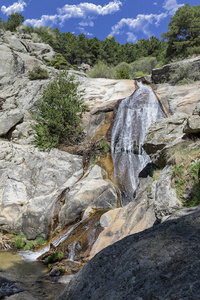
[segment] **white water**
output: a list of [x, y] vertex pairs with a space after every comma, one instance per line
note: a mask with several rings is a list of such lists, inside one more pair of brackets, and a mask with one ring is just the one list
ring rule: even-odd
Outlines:
[[116, 185], [118, 186], [120, 193], [122, 206], [133, 200], [135, 191], [139, 181], [138, 176], [142, 169], [150, 162], [150, 158], [144, 151], [142, 147], [148, 129], [151, 124], [164, 117], [164, 114], [160, 106], [156, 96], [151, 88], [147, 86], [144, 86], [138, 82], [139, 88], [129, 97], [123, 100], [119, 105], [112, 131], [111, 148], [112, 157], [114, 165], [114, 173]]
[[19, 251], [18, 254], [22, 257], [24, 261], [31, 262], [36, 261], [38, 257], [45, 253], [46, 252], [50, 250], [50, 246], [48, 245], [46, 246], [42, 249], [39, 251], [35, 251], [35, 252], [30, 250], [24, 251]]

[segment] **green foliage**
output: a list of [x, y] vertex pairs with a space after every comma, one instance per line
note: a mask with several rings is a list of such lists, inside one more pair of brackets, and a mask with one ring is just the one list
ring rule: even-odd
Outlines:
[[58, 80], [53, 80], [48, 86], [44, 88], [43, 93], [42, 99], [39, 103], [39, 112], [32, 117], [36, 120], [36, 125], [32, 127], [36, 131], [35, 138], [35, 144], [42, 150], [46, 149], [50, 149], [53, 147], [57, 147], [62, 144], [66, 144], [67, 145], [75, 143], [79, 139], [82, 132], [82, 127], [80, 126], [82, 115], [86, 110], [87, 106], [83, 104], [83, 98], [84, 92], [77, 89], [79, 84], [75, 82], [73, 76], [69, 76], [65, 73], [60, 73]]
[[24, 247], [24, 251], [25, 251], [29, 250], [34, 249], [35, 245], [33, 241], [29, 241]]
[[130, 79], [130, 75], [128, 70], [125, 68], [120, 68], [122, 69], [116, 70], [116, 78], [119, 79]]
[[38, 67], [34, 67], [31, 71], [29, 71], [28, 75], [30, 80], [35, 80], [48, 79], [49, 77], [48, 71], [44, 69], [39, 66]]
[[164, 39], [168, 39], [167, 56], [171, 58], [174, 57], [186, 57], [195, 53], [199, 53], [200, 47], [200, 34], [199, 36], [200, 28], [200, 4], [192, 7], [188, 4], [184, 5], [176, 10], [176, 12], [169, 23], [168, 27], [169, 31], [161, 35]]
[[8, 15], [7, 22], [6, 24], [5, 22], [5, 26], [6, 30], [15, 31], [16, 31], [16, 28], [22, 24], [24, 20], [24, 17], [20, 14], [16, 12], [12, 12], [12, 13]]
[[112, 67], [111, 67], [104, 63], [99, 61], [93, 68], [92, 70], [88, 72], [88, 75], [93, 78], [115, 78], [115, 69]]
[[36, 246], [41, 246], [45, 244], [46, 243], [48, 242], [41, 237], [37, 237], [36, 241], [35, 245], [36, 243]]
[[70, 67], [70, 65], [66, 60], [61, 53], [58, 53], [55, 58], [56, 59], [52, 59], [49, 63], [48, 61], [47, 66], [52, 66], [57, 69], [62, 70], [60, 69], [65, 70], [63, 69], [68, 70]]
[[188, 63], [180, 62], [179, 63], [172, 65], [170, 71], [171, 75], [170, 76], [170, 83], [174, 84], [172, 85], [177, 85], [188, 84], [200, 79], [200, 73], [197, 65]]
[[64, 256], [63, 252], [61, 251], [59, 251], [50, 255], [45, 259], [45, 263], [48, 265], [56, 262], [61, 260]]
[[20, 233], [16, 238], [15, 242], [14, 243], [14, 247], [18, 249], [22, 249], [24, 247], [26, 238], [24, 234], [22, 233]]

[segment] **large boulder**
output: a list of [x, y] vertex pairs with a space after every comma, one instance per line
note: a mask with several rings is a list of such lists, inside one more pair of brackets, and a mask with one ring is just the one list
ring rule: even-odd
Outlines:
[[[152, 79], [153, 83], [159, 84], [157, 83], [162, 83], [166, 82], [170, 80], [170, 76], [172, 72], [172, 69], [175, 69], [177, 65], [178, 66], [180, 62], [176, 62], [174, 63], [168, 64], [156, 69], [153, 69], [152, 72]], [[186, 59], [181, 61], [182, 64], [190, 64], [197, 65], [198, 69], [200, 69], [200, 56], [197, 57], [188, 59]]]
[[97, 209], [101, 208], [106, 209], [110, 209], [117, 206], [117, 200], [118, 200], [116, 191], [111, 181], [109, 180], [104, 180], [102, 174], [101, 168], [99, 166], [95, 165], [92, 170], [87, 172], [82, 179], [78, 181], [75, 185], [71, 186], [70, 190], [67, 193], [65, 197], [65, 203], [61, 209], [59, 213], [59, 223], [63, 225], [72, 222], [78, 218], [84, 210], [92, 211], [93, 209]]
[[50, 220], [52, 208], [57, 198], [64, 188], [68, 187], [68, 180], [72, 178], [76, 181], [82, 176], [82, 157], [73, 155], [54, 149], [49, 152], [39, 152], [34, 146], [21, 146], [4, 141], [0, 141], [0, 145], [1, 149], [0, 158], [0, 228], [8, 232], [13, 231], [17, 233], [22, 232], [29, 238], [34, 238], [39, 235], [46, 237], [48, 233], [48, 227]]
[[196, 81], [196, 82], [190, 84], [180, 85], [173, 86], [167, 83], [154, 85], [154, 89], [159, 98], [161, 99], [168, 112], [169, 116], [171, 113], [171, 115], [177, 112], [180, 112], [188, 114], [192, 114], [192, 113], [196, 106], [199, 101], [199, 97], [200, 81]]
[[11, 111], [0, 112], [0, 136], [5, 136], [9, 131], [11, 129], [17, 124], [23, 121], [23, 115], [20, 110], [16, 108], [17, 109], [9, 110]]
[[200, 207], [192, 209], [187, 209], [182, 212], [182, 216], [166, 220], [165, 222], [139, 233], [127, 237], [103, 250], [87, 263], [76, 275], [58, 298], [58, 300], [81, 300], [98, 299], [113, 300], [128, 299], [132, 300], [139, 299], [143, 300], [150, 299], [199, 299], [200, 286], [199, 285], [199, 277], [200, 267], [199, 263], [200, 241], [200, 234], [199, 236], [200, 225], [199, 221], [200, 215]]
[[162, 119], [151, 125], [148, 130], [143, 146], [145, 150], [150, 157], [153, 162], [157, 167], [162, 168], [166, 165], [167, 159], [166, 153], [167, 149], [174, 146], [183, 141], [182, 139], [184, 135], [183, 130], [188, 118], [188, 115], [181, 113], [176, 113], [170, 117]]

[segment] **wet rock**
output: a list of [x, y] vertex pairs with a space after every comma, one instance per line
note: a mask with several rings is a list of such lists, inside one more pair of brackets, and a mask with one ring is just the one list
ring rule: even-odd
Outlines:
[[23, 289], [15, 284], [15, 283], [1, 276], [0, 277], [0, 299], [2, 299], [6, 296], [8, 296], [18, 293], [23, 292]]
[[74, 221], [80, 216], [81, 212], [90, 207], [94, 209], [102, 208], [106, 209], [110, 209], [117, 206], [117, 194], [115, 188], [110, 180], [104, 180], [101, 173], [101, 169], [99, 166], [95, 165], [92, 170], [86, 173], [82, 179], [69, 189], [71, 190], [66, 194], [65, 204], [62, 208], [59, 214], [59, 222], [63, 225]]
[[185, 217], [182, 210], [183, 216], [175, 219], [170, 219], [159, 225], [153, 227], [142, 232], [129, 236], [114, 244], [106, 248], [99, 253], [83, 267], [65, 289], [63, 293], [59, 296], [58, 300], [72, 300], [103, 299], [107, 300], [126, 299], [175, 299], [198, 299], [200, 290], [199, 280], [198, 280], [200, 269], [199, 263], [200, 243], [200, 238], [199, 234], [200, 226], [199, 220], [200, 216], [199, 206], [188, 214], [188, 210], [185, 210]]

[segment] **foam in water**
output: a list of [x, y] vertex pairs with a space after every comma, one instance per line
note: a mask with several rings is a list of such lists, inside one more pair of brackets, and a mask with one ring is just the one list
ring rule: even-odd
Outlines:
[[50, 250], [50, 246], [48, 245], [46, 246], [42, 249], [39, 251], [35, 251], [35, 252], [30, 250], [24, 251], [19, 251], [18, 254], [22, 257], [24, 261], [31, 262], [36, 261], [38, 257], [45, 253], [46, 252]]
[[135, 191], [139, 181], [138, 176], [142, 169], [150, 162], [150, 158], [145, 152], [142, 147], [148, 129], [151, 124], [164, 117], [164, 114], [160, 106], [156, 96], [151, 88], [147, 86], [143, 86], [142, 83], [138, 82], [139, 88], [129, 97], [121, 101], [119, 105], [112, 131], [111, 146], [111, 150], [114, 167], [114, 174], [116, 185], [118, 186], [120, 193], [122, 206], [133, 200]]

